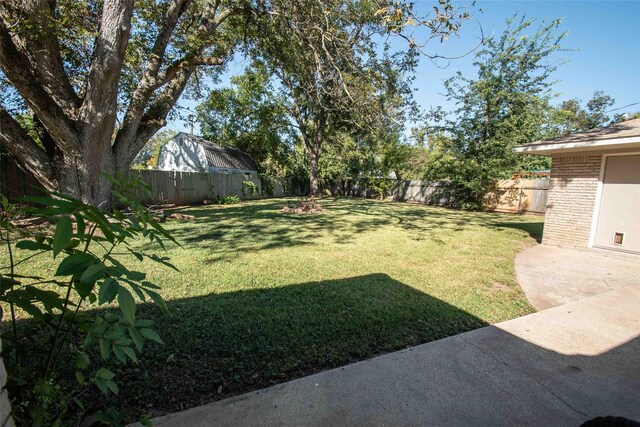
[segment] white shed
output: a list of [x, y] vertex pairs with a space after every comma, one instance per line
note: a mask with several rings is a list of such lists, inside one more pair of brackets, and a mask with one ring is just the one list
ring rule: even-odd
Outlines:
[[236, 148], [230, 147], [224, 147], [196, 136], [184, 133], [179, 133], [161, 148], [158, 159], [157, 170], [194, 172], [227, 173], [257, 174], [257, 165], [250, 155]]

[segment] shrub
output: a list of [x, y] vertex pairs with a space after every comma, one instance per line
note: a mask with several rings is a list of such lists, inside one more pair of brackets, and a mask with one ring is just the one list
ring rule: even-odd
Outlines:
[[[166, 258], [136, 249], [132, 240], [143, 237], [164, 247], [165, 240], [176, 242], [134, 198], [135, 188], [141, 184], [138, 177], [110, 178], [115, 185], [113, 194], [119, 205], [127, 206], [126, 210], [107, 213], [60, 193], [52, 193], [44, 197], [30, 197], [23, 200], [36, 206], [25, 209], [28, 215], [51, 222], [39, 229], [17, 230], [12, 220], [20, 213], [2, 197], [4, 214], [0, 222], [3, 243], [7, 248], [9, 263], [0, 270], [0, 300], [9, 307], [11, 328], [3, 337], [4, 357], [9, 375], [10, 395], [13, 401], [13, 415], [18, 425], [69, 424], [72, 417], [83, 418], [86, 411], [81, 395], [94, 386], [106, 395], [118, 393], [119, 387], [107, 361], [114, 358], [120, 363], [137, 362], [137, 353], [141, 352], [146, 340], [163, 343], [150, 320], [136, 318], [136, 297], [142, 301], [148, 298], [163, 309], [167, 309], [154, 284], [146, 281], [146, 273], [128, 268], [123, 258], [116, 258], [116, 254], [129, 254], [139, 261], [147, 259], [175, 268]], [[37, 257], [50, 255], [57, 261], [57, 267], [51, 276], [35, 270], [20, 276], [16, 267]], [[103, 422], [119, 423], [125, 415], [112, 408], [92, 415]], [[28, 333], [22, 333], [17, 326], [19, 317], [18, 308], [31, 316]], [[103, 310], [95, 314], [88, 314], [82, 309], [113, 304], [120, 310]], [[62, 376], [62, 370], [75, 370], [75, 378]], [[16, 258], [27, 250], [29, 255]]]
[[275, 193], [275, 180], [271, 177], [264, 174], [259, 174], [258, 176], [260, 180], [261, 186], [261, 191], [262, 195], [264, 195], [268, 197], [272, 197]]
[[366, 178], [366, 186], [371, 190], [370, 196], [382, 199], [387, 195], [393, 184], [393, 182], [391, 179], [387, 178], [369, 177], [371, 178]]
[[234, 195], [222, 195], [220, 196], [215, 196], [214, 198], [214, 202], [220, 205], [235, 204], [239, 203], [242, 201], [241, 200], [238, 196]]
[[257, 192], [257, 188], [256, 184], [252, 181], [248, 180], [244, 180], [242, 183], [242, 193], [245, 198], [248, 194], [252, 196], [256, 194]]

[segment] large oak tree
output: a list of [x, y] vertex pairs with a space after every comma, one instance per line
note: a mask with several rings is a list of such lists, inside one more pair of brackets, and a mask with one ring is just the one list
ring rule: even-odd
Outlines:
[[76, 196], [93, 205], [109, 205], [111, 186], [102, 174], [128, 171], [134, 158], [153, 134], [166, 124], [167, 116], [202, 66], [221, 66], [231, 53], [236, 42], [233, 20], [246, 14], [255, 5], [241, 1], [205, 0], [175, 0], [162, 2], [125, 0], [1, 0], [0, 5], [0, 61], [2, 98], [0, 102], [0, 142], [24, 168], [33, 174], [47, 188]]

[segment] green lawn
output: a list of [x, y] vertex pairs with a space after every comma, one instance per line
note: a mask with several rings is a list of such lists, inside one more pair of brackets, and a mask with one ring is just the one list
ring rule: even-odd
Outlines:
[[[524, 247], [533, 244], [542, 232], [542, 217], [463, 212], [419, 205], [355, 199], [321, 199], [325, 212], [312, 214], [285, 214], [280, 211], [288, 199], [273, 199], [226, 206], [203, 206], [182, 210], [197, 217], [193, 222], [168, 221], [167, 227], [184, 246], [170, 248], [168, 253], [180, 274], [152, 263], [144, 263], [150, 279], [162, 287], [161, 293], [168, 303], [171, 313], [166, 316], [153, 306], [139, 306], [139, 316], [153, 318], [166, 345], [148, 344], [138, 365], [119, 366], [120, 403], [134, 414], [145, 412], [155, 416], [235, 395], [313, 373], [527, 314], [532, 311], [514, 277], [514, 255]], [[45, 259], [29, 266], [39, 270], [50, 268]]]

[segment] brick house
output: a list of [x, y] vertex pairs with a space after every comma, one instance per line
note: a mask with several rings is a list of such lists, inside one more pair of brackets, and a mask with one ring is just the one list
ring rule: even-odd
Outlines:
[[542, 244], [571, 247], [606, 249], [640, 255], [640, 118], [605, 127], [514, 147], [515, 153], [551, 156], [552, 164]]

